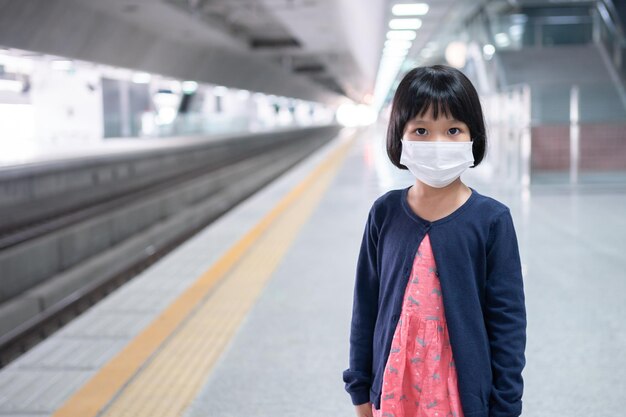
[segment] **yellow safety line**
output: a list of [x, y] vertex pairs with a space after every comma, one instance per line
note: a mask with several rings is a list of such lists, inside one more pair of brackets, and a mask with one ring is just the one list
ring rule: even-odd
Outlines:
[[105, 365], [54, 413], [52, 417], [141, 416], [180, 416], [195, 397], [213, 366], [285, 254], [297, 234], [317, 205], [356, 138], [354, 133], [351, 138], [341, 145], [312, 172], [282, 199], [269, 213], [235, 244], [207, 271], [120, 352]]

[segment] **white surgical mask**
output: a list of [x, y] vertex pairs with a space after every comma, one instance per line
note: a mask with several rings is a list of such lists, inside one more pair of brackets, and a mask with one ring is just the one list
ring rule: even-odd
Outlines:
[[406, 139], [402, 139], [402, 149], [400, 163], [406, 166], [413, 175], [421, 181], [433, 187], [439, 188], [444, 187], [451, 183], [463, 173], [469, 166], [473, 165], [474, 161], [472, 150], [473, 141], [453, 142], [427, 141], [411, 141]]

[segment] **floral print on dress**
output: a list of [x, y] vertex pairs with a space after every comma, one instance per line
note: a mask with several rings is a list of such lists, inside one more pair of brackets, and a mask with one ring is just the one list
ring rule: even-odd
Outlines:
[[396, 327], [383, 378], [380, 411], [372, 403], [373, 417], [464, 417], [457, 386], [457, 376], [445, 318], [441, 287], [428, 233], [419, 245], [414, 261], [411, 274], [405, 290], [401, 315]]

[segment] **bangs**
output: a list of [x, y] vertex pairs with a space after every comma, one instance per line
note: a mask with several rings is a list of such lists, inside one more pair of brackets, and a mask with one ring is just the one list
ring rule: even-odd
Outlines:
[[406, 119], [409, 120], [419, 116], [423, 116], [427, 113], [429, 108], [432, 109], [434, 119], [436, 120], [440, 117], [453, 118], [460, 121], [467, 122], [467, 116], [462, 116], [468, 114], [470, 109], [463, 105], [458, 94], [455, 94], [455, 89], [451, 81], [441, 78], [433, 80], [430, 82], [423, 82], [419, 80], [414, 81], [414, 97], [408, 101]]

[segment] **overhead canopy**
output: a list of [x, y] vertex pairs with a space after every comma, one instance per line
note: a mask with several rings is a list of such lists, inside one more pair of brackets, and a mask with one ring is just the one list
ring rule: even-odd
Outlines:
[[[239, 0], [54, 0], [41, 1], [2, 0], [0, 4], [0, 46], [4, 46], [96, 62], [188, 80], [215, 84], [330, 104], [336, 104], [349, 98], [357, 102], [370, 103], [376, 87], [384, 97], [392, 86], [397, 71], [385, 75], [390, 77], [387, 84], [378, 82], [384, 66], [383, 46], [387, 31], [391, 28], [392, 6], [407, 2], [403, 0]], [[489, 0], [439, 0], [427, 2], [427, 14], [422, 19], [401, 70], [423, 62], [445, 47], [445, 43], [436, 42], [437, 34], [458, 27], [466, 16]]]

